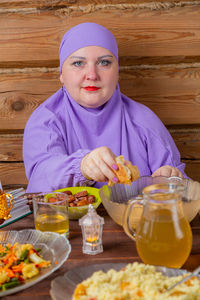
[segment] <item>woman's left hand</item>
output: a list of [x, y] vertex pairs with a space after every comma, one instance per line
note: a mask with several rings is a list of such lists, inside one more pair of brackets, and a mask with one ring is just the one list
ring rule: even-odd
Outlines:
[[157, 169], [152, 175], [152, 177], [161, 176], [171, 177], [174, 176], [182, 178], [184, 178], [184, 177], [180, 170], [174, 167], [167, 165], [165, 166], [163, 166]]

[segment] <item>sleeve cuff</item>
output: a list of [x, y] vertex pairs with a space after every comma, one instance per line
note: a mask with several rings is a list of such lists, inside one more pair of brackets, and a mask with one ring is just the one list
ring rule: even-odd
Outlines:
[[80, 149], [77, 154], [78, 154], [74, 163], [73, 167], [75, 171], [75, 186], [93, 186], [96, 182], [93, 180], [89, 180], [83, 176], [80, 169], [81, 161], [85, 155], [89, 153], [92, 150], [87, 149], [84, 150]]

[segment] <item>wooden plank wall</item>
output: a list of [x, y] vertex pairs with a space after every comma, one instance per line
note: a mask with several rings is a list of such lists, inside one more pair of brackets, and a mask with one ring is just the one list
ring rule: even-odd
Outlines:
[[134, 99], [149, 106], [161, 119], [169, 129], [181, 153], [182, 160], [187, 163], [186, 171], [191, 178], [200, 181], [200, 22], [200, 1], [186, 1], [162, 0], [153, 2], [146, 0], [76, 0], [60, 1], [36, 0], [32, 1], [20, 0], [0, 0], [0, 178], [3, 184], [22, 184], [27, 183], [24, 170], [22, 151], [23, 130], [26, 122], [33, 110], [60, 87], [58, 67], [59, 66], [58, 55], [59, 44], [64, 33], [71, 27], [81, 22], [90, 21], [104, 25], [113, 32], [118, 42], [120, 59], [120, 84], [122, 92]]

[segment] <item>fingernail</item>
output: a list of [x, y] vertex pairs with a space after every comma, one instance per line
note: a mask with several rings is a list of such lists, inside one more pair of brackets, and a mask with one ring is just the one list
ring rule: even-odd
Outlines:
[[118, 182], [118, 178], [116, 177], [115, 177], [111, 180], [114, 182]]
[[112, 167], [114, 170], [118, 170], [118, 165], [117, 164], [113, 164]]

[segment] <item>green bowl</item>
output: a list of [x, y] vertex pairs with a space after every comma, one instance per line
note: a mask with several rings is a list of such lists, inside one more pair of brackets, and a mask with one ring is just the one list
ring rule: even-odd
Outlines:
[[[66, 188], [60, 189], [53, 192], [63, 192], [68, 190], [72, 192], [73, 195], [84, 190], [88, 191], [88, 195], [94, 195], [96, 198], [95, 202], [91, 204], [96, 209], [97, 209], [101, 202], [101, 199], [99, 193], [99, 189], [91, 187], [68, 187]], [[70, 207], [68, 208], [69, 212], [69, 219], [72, 220], [76, 220], [80, 218], [85, 215], [88, 211], [88, 205], [83, 205], [85, 206], [74, 207]]]

